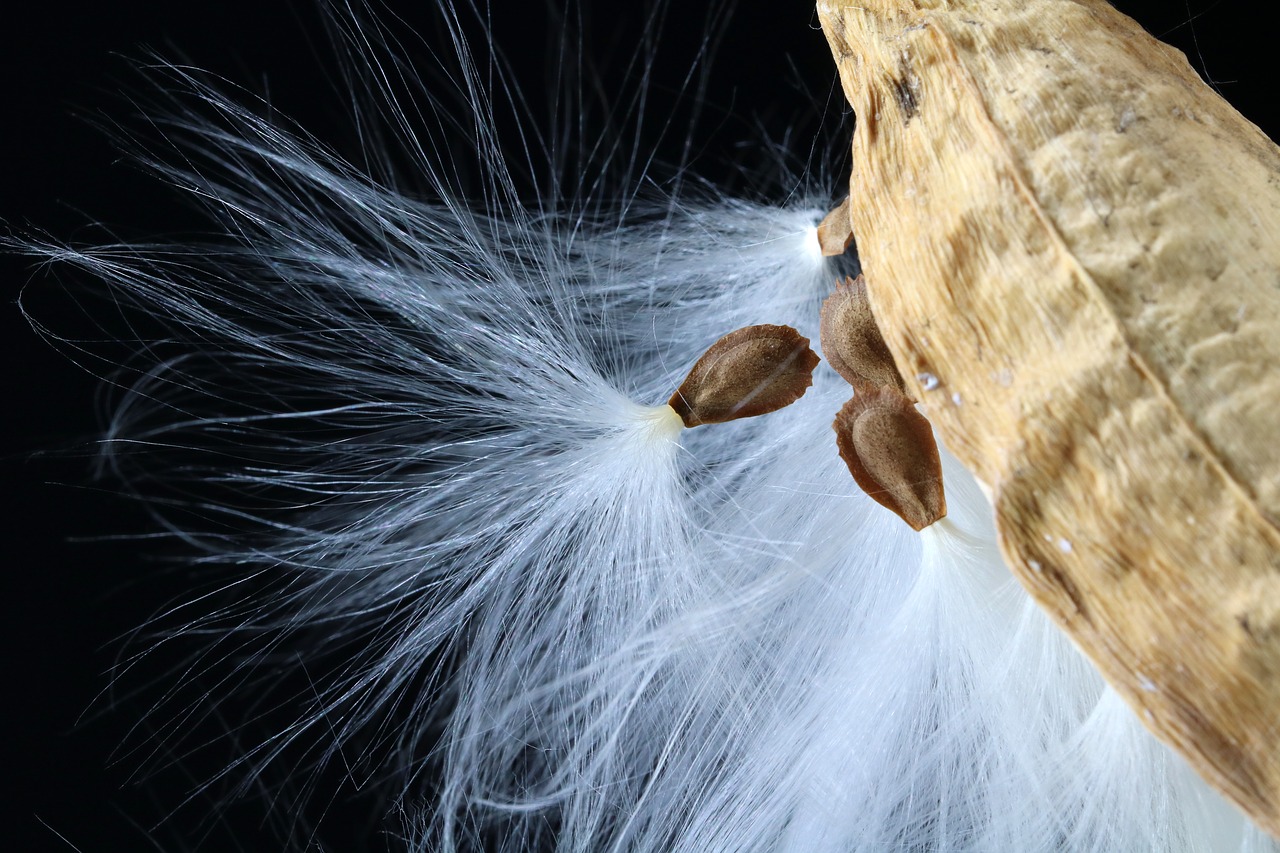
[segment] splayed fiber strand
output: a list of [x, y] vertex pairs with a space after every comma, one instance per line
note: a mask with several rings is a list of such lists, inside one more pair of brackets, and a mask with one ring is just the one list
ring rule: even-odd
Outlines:
[[[816, 341], [820, 306], [849, 264], [822, 258], [815, 232], [830, 199], [778, 207], [712, 196], [642, 204], [631, 185], [615, 211], [594, 195], [516, 201], [483, 79], [457, 29], [458, 87], [468, 102], [484, 202], [469, 204], [456, 183], [458, 147], [445, 154], [402, 124], [394, 128], [436, 196], [423, 202], [360, 173], [296, 132], [253, 116], [183, 71], [168, 71], [215, 119], [180, 111], [169, 133], [196, 161], [165, 174], [203, 199], [227, 235], [215, 245], [42, 250], [105, 279], [115, 296], [169, 327], [169, 339], [150, 343], [114, 424], [107, 453], [126, 478], [196, 511], [207, 527], [179, 532], [232, 575], [218, 603], [193, 602], [179, 634], [209, 634], [231, 673], [178, 720], [217, 713], [213, 695], [233, 689], [271, 691], [282, 665], [306, 665], [310, 694], [275, 697], [293, 719], [227, 771], [251, 780], [282, 760], [300, 775], [354, 756], [352, 774], [384, 781], [386, 809], [409, 815], [409, 845], [425, 851], [836, 851], [935, 850], [1260, 851], [1277, 849], [1150, 736], [1012, 580], [996, 550], [990, 507], [970, 476], [943, 452], [949, 517], [918, 533], [859, 491], [839, 457], [830, 425], [850, 390], [825, 363], [798, 402], [760, 418], [686, 431], [664, 401], [700, 354], [726, 332], [752, 324], [787, 324]], [[183, 447], [181, 468], [156, 474], [169, 447]], [[383, 114], [401, 122], [409, 112], [383, 102]], [[374, 58], [361, 80], [378, 90]]]

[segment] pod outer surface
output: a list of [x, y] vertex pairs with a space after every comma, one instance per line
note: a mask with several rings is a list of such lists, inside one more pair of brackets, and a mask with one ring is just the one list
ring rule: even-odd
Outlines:
[[1019, 580], [1089, 656], [1150, 728], [1262, 827], [1280, 837], [1280, 288], [1280, 150], [1198, 78], [1181, 53], [1160, 43], [1101, 0], [819, 0], [818, 10], [857, 120], [853, 143], [850, 214], [873, 311], [901, 373], [947, 446], [990, 488], [1004, 558]]

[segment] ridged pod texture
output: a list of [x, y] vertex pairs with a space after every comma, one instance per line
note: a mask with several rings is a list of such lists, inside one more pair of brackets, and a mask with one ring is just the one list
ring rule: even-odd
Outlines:
[[1158, 42], [1102, 0], [819, 0], [819, 13], [857, 119], [853, 150], [851, 221], [876, 318], [903, 376], [947, 446], [991, 489], [1003, 555], [1021, 582], [1085, 651], [1150, 728], [1271, 834], [1280, 834], [1280, 404], [1280, 158], [1276, 146], [1201, 82], [1180, 53]]

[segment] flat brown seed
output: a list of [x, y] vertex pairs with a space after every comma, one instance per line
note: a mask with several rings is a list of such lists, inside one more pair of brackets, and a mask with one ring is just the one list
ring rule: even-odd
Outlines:
[[812, 384], [812, 371], [821, 359], [809, 348], [809, 340], [789, 326], [759, 325], [737, 330], [721, 338], [703, 354], [669, 402], [687, 427], [729, 421], [768, 413], [784, 407], [799, 399]]
[[820, 340], [824, 355], [835, 370], [859, 392], [873, 391], [881, 386], [888, 386], [905, 394], [905, 385], [873, 316], [863, 275], [854, 279], [846, 278], [844, 282], [837, 282], [836, 289], [825, 301], [821, 309]]
[[850, 213], [850, 197], [846, 196], [840, 204], [826, 215], [817, 227], [817, 236], [822, 255], [828, 257], [843, 255], [853, 241]]
[[839, 451], [857, 483], [869, 497], [896, 513], [915, 530], [921, 530], [946, 516], [946, 506], [939, 453], [929, 422], [904, 395], [888, 388], [858, 394], [842, 408], [834, 423]]

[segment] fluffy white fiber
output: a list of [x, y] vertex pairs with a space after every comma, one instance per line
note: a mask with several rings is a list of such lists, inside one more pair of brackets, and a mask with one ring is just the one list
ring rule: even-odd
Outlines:
[[[176, 699], [154, 737], [178, 739], [187, 721], [216, 713], [220, 694], [256, 690], [284, 723], [275, 736], [246, 744], [226, 773], [258, 797], [257, 779], [282, 761], [301, 794], [278, 808], [333, 799], [318, 771], [339, 766], [356, 783], [384, 792], [383, 807], [413, 850], [570, 851], [1262, 851], [1279, 849], [1154, 740], [1012, 579], [996, 552], [989, 505], [964, 469], [945, 457], [949, 518], [919, 534], [860, 492], [837, 455], [831, 421], [851, 390], [823, 363], [802, 400], [770, 416], [685, 431], [662, 405], [696, 358], [723, 333], [753, 323], [791, 324], [816, 343], [818, 308], [841, 269], [818, 256], [813, 230], [832, 197], [775, 206], [671, 189], [643, 201], [640, 167], [620, 194], [544, 183], [540, 199], [517, 196], [511, 164], [536, 160], [537, 141], [516, 152], [500, 145], [490, 96], [508, 91], [499, 64], [474, 63], [456, 22], [453, 83], [470, 113], [425, 89], [438, 114], [413, 116], [384, 99], [408, 70], [379, 46], [375, 21], [347, 31], [388, 135], [431, 190], [420, 197], [396, 189], [375, 150], [371, 176], [285, 125], [234, 105], [195, 75], [169, 67], [164, 79], [183, 93], [164, 132], [184, 153], [166, 176], [204, 202], [224, 234], [202, 245], [43, 250], [93, 273], [167, 331], [150, 337], [112, 427], [110, 460], [139, 489], [173, 505], [163, 515], [223, 587], [177, 609], [183, 634], [207, 636], [207, 651], [190, 663], [223, 673], [201, 696]], [[474, 143], [470, 151], [439, 145], [430, 122], [454, 122]], [[280, 673], [304, 667], [310, 692], [280, 694]]]

